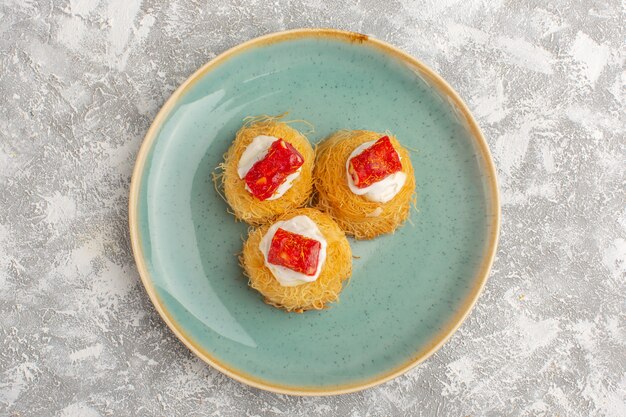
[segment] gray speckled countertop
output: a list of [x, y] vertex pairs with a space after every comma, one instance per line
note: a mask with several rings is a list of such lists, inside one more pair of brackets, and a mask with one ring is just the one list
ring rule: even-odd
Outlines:
[[[3, 0], [0, 5], [0, 389], [0, 415], [84, 417], [135, 415], [313, 416], [500, 415], [626, 416], [626, 150], [624, 106], [624, 9], [620, 2], [436, 0], [425, 6], [403, 1], [359, 1], [350, 6], [320, 0], [207, 2], [179, 0]], [[141, 286], [129, 246], [127, 226], [127, 198], [133, 161], [144, 134], [162, 103], [187, 76], [216, 54], [252, 37], [288, 28], [321, 26], [347, 29], [373, 35], [396, 45], [429, 64], [453, 85], [474, 112], [489, 142], [498, 169], [502, 198], [503, 222], [499, 250], [490, 279], [474, 311], [453, 338], [429, 360], [403, 376], [368, 391], [336, 397], [302, 398], [271, 394], [241, 385], [207, 366], [186, 349], [162, 323]]]

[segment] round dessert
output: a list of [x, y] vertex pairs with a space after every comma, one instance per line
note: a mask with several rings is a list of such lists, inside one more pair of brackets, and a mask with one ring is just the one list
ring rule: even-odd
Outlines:
[[343, 282], [351, 275], [352, 263], [351, 248], [343, 231], [329, 216], [315, 209], [303, 208], [284, 214], [275, 222], [253, 230], [244, 245], [240, 261], [249, 280], [249, 285], [261, 293], [266, 303], [289, 312], [300, 312], [313, 309], [319, 310], [325, 308], [326, 304], [337, 300], [343, 286]]
[[382, 234], [394, 232], [409, 216], [411, 204], [415, 202], [415, 178], [408, 151], [402, 147], [394, 136], [363, 130], [339, 131], [329, 137], [318, 146], [314, 175], [315, 186], [317, 191], [316, 206], [331, 215], [344, 231], [358, 239], [369, 239]]
[[254, 225], [260, 225], [287, 211], [305, 205], [310, 198], [312, 190], [312, 173], [314, 161], [314, 151], [306, 137], [301, 133], [276, 117], [260, 116], [248, 120], [238, 132], [234, 141], [224, 157], [224, 162], [220, 165], [222, 169], [221, 180], [226, 199], [237, 218]]

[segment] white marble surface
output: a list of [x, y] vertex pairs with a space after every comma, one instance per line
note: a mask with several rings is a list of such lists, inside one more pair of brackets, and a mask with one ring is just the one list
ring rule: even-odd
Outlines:
[[[83, 417], [137, 415], [312, 416], [501, 415], [626, 416], [626, 151], [624, 107], [624, 6], [618, 1], [471, 1], [437, 0], [422, 4], [400, 1], [363, 0], [345, 6], [335, 1], [68, 0], [64, 1], [4, 0], [0, 3], [0, 380], [0, 415]], [[492, 275], [474, 311], [448, 344], [421, 366], [385, 385], [355, 394], [329, 398], [299, 398], [267, 393], [235, 383], [195, 358], [161, 322], [140, 284], [129, 247], [126, 209], [130, 174], [139, 144], [157, 110], [180, 82], [215, 54], [255, 36], [288, 28], [321, 26], [347, 29], [369, 34], [392, 43], [430, 64], [459, 91], [479, 120], [493, 152], [501, 184], [503, 219], [501, 242]]]

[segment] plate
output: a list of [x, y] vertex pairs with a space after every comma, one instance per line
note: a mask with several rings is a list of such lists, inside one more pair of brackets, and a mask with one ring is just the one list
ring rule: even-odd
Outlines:
[[[141, 278], [149, 296], [165, 322], [187, 347], [215, 368], [244, 383], [269, 391], [303, 395], [327, 395], [356, 391], [387, 381], [426, 359], [448, 339], [470, 311], [486, 281], [496, 247], [500, 217], [496, 178], [488, 147], [468, 109], [451, 87], [422, 63], [386, 43], [355, 33], [326, 29], [310, 29], [276, 33], [248, 41], [216, 57], [187, 79], [164, 105], [151, 126], [140, 149], [132, 179], [129, 210], [132, 247]], [[306, 120], [316, 128], [308, 137], [315, 143], [338, 129], [362, 129], [393, 132], [412, 153], [419, 201], [410, 222], [393, 234], [368, 241], [350, 241], [354, 252], [353, 275], [340, 297], [328, 310], [289, 314], [264, 304], [260, 295], [249, 287], [236, 260], [249, 226], [235, 220], [214, 188], [212, 175], [246, 116], [289, 112], [288, 118]], [[306, 132], [308, 126], [295, 125]]]

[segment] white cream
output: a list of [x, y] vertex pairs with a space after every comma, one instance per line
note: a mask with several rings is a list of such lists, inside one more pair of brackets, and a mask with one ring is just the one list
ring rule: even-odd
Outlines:
[[[240, 178], [244, 179], [247, 174], [254, 164], [264, 158], [267, 154], [267, 152], [273, 142], [275, 142], [279, 138], [263, 135], [261, 135], [254, 138], [244, 151], [238, 163], [237, 173]], [[277, 189], [273, 195], [265, 200], [276, 200], [286, 193], [292, 186], [294, 181], [301, 173], [301, 166], [297, 171], [286, 177], [282, 184]], [[249, 188], [246, 183], [245, 187], [248, 192], [252, 192]]]
[[[285, 221], [278, 221], [271, 226], [261, 240], [259, 246], [260, 251], [263, 253], [265, 264], [282, 286], [290, 287], [300, 285], [309, 282], [314, 282], [319, 276], [326, 259], [327, 243], [323, 235], [315, 223], [308, 216], [300, 215]], [[268, 257], [272, 240], [276, 232], [279, 228], [294, 233], [319, 241], [321, 245], [316, 272], [312, 277], [285, 267], [268, 263]]]
[[[346, 162], [346, 174], [349, 188], [354, 194], [363, 196], [370, 201], [384, 203], [388, 202], [398, 194], [406, 182], [406, 174], [401, 171], [394, 173], [379, 181], [374, 183], [367, 187], [359, 188], [355, 185], [349, 171], [349, 166], [350, 160], [361, 153], [377, 141], [366, 142], [359, 146], [351, 153]], [[372, 213], [371, 218], [380, 215], [380, 213], [376, 214]], [[401, 161], [401, 156], [398, 155]]]

